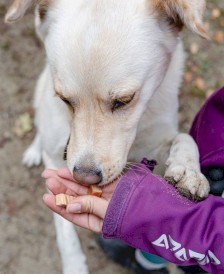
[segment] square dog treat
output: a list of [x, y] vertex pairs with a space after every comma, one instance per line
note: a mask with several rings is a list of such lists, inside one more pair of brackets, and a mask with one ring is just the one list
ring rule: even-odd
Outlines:
[[99, 187], [92, 185], [91, 185], [88, 190], [88, 194], [91, 195], [99, 197], [101, 197], [102, 193], [102, 189]]
[[[66, 194], [57, 194], [56, 197], [55, 202], [57, 206], [66, 207], [69, 203], [74, 201], [74, 197]], [[102, 193], [102, 189], [100, 187], [94, 186], [90, 186], [88, 189], [88, 194], [91, 195], [99, 197], [101, 197]]]
[[56, 197], [56, 204], [57, 206], [66, 207], [69, 203], [74, 201], [74, 197], [66, 194], [57, 194]]

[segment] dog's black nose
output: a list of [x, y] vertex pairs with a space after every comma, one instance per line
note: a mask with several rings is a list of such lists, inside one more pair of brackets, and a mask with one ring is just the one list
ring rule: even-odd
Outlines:
[[90, 185], [99, 184], [102, 180], [102, 172], [98, 169], [89, 169], [75, 166], [73, 170], [73, 178], [78, 182], [81, 184], [86, 185]]

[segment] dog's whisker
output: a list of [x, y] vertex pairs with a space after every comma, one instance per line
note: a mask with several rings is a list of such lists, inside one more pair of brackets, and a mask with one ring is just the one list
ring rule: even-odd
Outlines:
[[133, 170], [134, 169], [138, 171], [145, 171], [145, 167], [135, 164], [130, 164], [126, 166], [127, 169], [131, 168]]

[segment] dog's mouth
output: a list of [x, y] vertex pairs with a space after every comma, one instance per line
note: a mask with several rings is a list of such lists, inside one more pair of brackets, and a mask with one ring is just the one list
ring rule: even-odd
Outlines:
[[[102, 177], [100, 181], [96, 184], [89, 182], [84, 182], [80, 177], [80, 180], [76, 180], [81, 184], [85, 186], [96, 185], [100, 187], [103, 187], [110, 184], [114, 183], [115, 181], [120, 179], [120, 178], [126, 174], [126, 173], [131, 167], [134, 163], [135, 162], [127, 162], [121, 170], [120, 173], [119, 173], [115, 176], [112, 175], [111, 178], [107, 178], [106, 182]], [[67, 157], [68, 147], [70, 139], [70, 137], [69, 137], [66, 145], [64, 149], [63, 158], [64, 161], [67, 161]]]
[[106, 183], [99, 184], [99, 186], [102, 186], [100, 187], [112, 184], [116, 181], [119, 180], [124, 176], [125, 176], [125, 175], [130, 167], [131, 167], [130, 164], [131, 163], [126, 163], [124, 167], [123, 168], [120, 173], [113, 178], [108, 180]]

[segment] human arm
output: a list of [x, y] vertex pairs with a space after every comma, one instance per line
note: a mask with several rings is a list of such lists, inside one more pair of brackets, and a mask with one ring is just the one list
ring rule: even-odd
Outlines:
[[[198, 203], [192, 202], [183, 197], [170, 185], [162, 178], [151, 173], [145, 164], [135, 164], [120, 180], [110, 201], [114, 186], [112, 184], [112, 192], [108, 192], [106, 200], [103, 193], [103, 198], [91, 198], [88, 196], [80, 196], [75, 199], [80, 204], [82, 213], [78, 214], [72, 214], [68, 212], [69, 210], [62, 209], [49, 204], [49, 200], [44, 202], [53, 210], [74, 223], [97, 232], [101, 229], [105, 238], [120, 239], [130, 245], [140, 249], [160, 256], [172, 262], [183, 265], [189, 265], [198, 263], [201, 267], [210, 272], [219, 274], [224, 273], [223, 269], [224, 239], [223, 229], [224, 225], [223, 211], [224, 205], [224, 200], [220, 198], [209, 196], [205, 201]], [[82, 190], [72, 189], [79, 195], [85, 194]], [[97, 225], [88, 219], [90, 216], [97, 221]], [[61, 191], [64, 192], [64, 189], [57, 188]], [[67, 185], [70, 190], [72, 185]], [[73, 187], [76, 185], [73, 181]], [[93, 214], [85, 214], [89, 212]], [[51, 198], [53, 202], [53, 196]]]
[[170, 185], [162, 178], [153, 174], [142, 165], [138, 165], [134, 170], [129, 170], [125, 177], [120, 182], [114, 193], [103, 222], [103, 234], [105, 238], [115, 239], [119, 239], [134, 247], [150, 253], [158, 255], [171, 262], [181, 265], [186, 265], [199, 264], [202, 268], [211, 273], [215, 273], [219, 274], [224, 273], [224, 234], [223, 230], [224, 224], [224, 199], [210, 195], [204, 202], [197, 203], [190, 201], [178, 193], [175, 188]]

